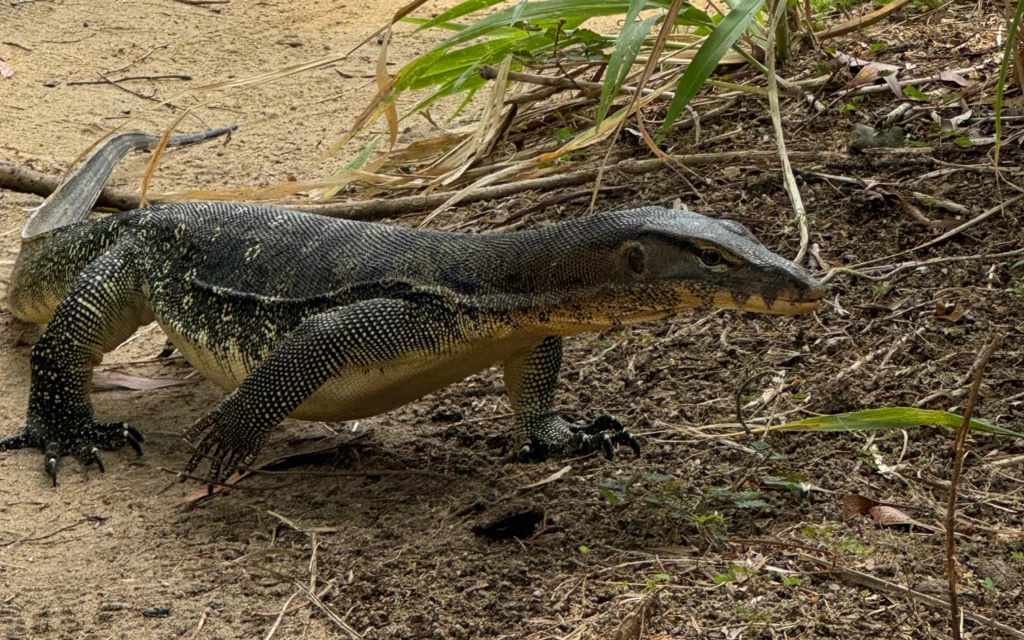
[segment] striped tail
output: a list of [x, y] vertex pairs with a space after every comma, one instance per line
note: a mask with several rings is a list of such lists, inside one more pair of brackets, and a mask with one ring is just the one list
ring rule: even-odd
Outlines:
[[[116, 135], [103, 142], [57, 187], [31, 215], [22, 230], [22, 238], [27, 239], [84, 220], [96, 202], [111, 173], [118, 162], [134, 149], [153, 148], [159, 143], [160, 137], [135, 132]], [[225, 127], [171, 137], [167, 146], [180, 146], [202, 142], [228, 133], [236, 129], [237, 124]]]

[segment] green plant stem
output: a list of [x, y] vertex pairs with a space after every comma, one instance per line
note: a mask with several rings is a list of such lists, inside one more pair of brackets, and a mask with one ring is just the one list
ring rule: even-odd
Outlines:
[[704, 83], [716, 87], [751, 94], [763, 96], [768, 96], [769, 92], [766, 88], [709, 79]]
[[[994, 106], [995, 116], [995, 136], [994, 163], [998, 176], [999, 158], [1002, 141], [1002, 124], [1001, 120], [1005, 89], [1005, 83], [1011, 56], [1015, 57], [1015, 45], [1024, 12], [1024, 0], [1018, 0], [1016, 10], [1008, 25], [1007, 38], [1005, 45], [997, 83], [997, 89]], [[1020, 89], [1024, 92], [1024, 84]]]

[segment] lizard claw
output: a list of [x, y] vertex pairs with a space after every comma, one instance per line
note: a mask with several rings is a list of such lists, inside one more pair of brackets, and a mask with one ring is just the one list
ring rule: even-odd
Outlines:
[[[614, 459], [614, 450], [616, 446], [627, 446], [631, 448], [636, 456], [640, 457], [641, 451], [639, 443], [633, 435], [623, 427], [620, 421], [609, 415], [603, 414], [597, 418], [588, 426], [575, 429], [584, 448], [590, 448], [587, 452], [598, 450], [599, 445], [605, 453], [606, 457], [610, 460]], [[612, 432], [610, 437], [608, 432]]]
[[68, 430], [69, 435], [54, 437], [53, 430], [47, 428], [31, 418], [25, 430], [22, 434], [0, 440], [0, 450], [12, 450], [26, 448], [41, 448], [44, 454], [44, 469], [55, 487], [58, 483], [58, 472], [61, 456], [67, 453], [74, 453], [84, 465], [96, 463], [102, 473], [106, 470], [100, 454], [100, 450], [116, 450], [128, 443], [138, 455], [142, 455], [141, 442], [145, 439], [137, 429], [125, 423], [100, 423], [94, 422], [78, 429]]
[[55, 443], [50, 443], [45, 454], [45, 466], [47, 473], [51, 478], [53, 487], [57, 487], [57, 475], [59, 459], [59, 453], [50, 449], [51, 446], [56, 447]]
[[235, 433], [227, 423], [221, 421], [215, 412], [204, 417], [189, 429], [186, 435], [186, 440], [191, 440], [200, 434], [205, 434], [195, 445], [195, 451], [186, 465], [180, 481], [184, 482], [200, 466], [204, 459], [209, 459], [210, 463], [209, 471], [203, 476], [210, 484], [223, 484], [232, 474], [244, 472], [255, 460], [262, 445], [262, 440], [253, 447], [251, 441], [242, 437], [235, 437]]
[[600, 451], [610, 460], [614, 459], [616, 446], [629, 446], [638, 458], [641, 452], [639, 443], [629, 431], [625, 430], [619, 421], [608, 415], [602, 415], [585, 427], [570, 424], [554, 416], [548, 419], [553, 421], [535, 430], [528, 442], [519, 450], [518, 461], [543, 461], [553, 452], [565, 454], [587, 454]]

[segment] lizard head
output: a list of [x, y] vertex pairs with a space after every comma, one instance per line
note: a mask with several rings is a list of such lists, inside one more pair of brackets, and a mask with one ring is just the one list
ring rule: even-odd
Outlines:
[[774, 253], [760, 243], [752, 233], [738, 222], [715, 219], [684, 210], [647, 209], [641, 219], [631, 221], [629, 232], [619, 237], [618, 246], [612, 249], [614, 268], [639, 289], [653, 289], [667, 294], [662, 309], [696, 307], [734, 309], [764, 313], [793, 315], [814, 312], [824, 296], [824, 287], [804, 268]]
[[[594, 226], [586, 233], [567, 234], [561, 246], [567, 247], [555, 261], [562, 265], [548, 272], [569, 274], [570, 285], [563, 282], [559, 288], [596, 286], [601, 293], [586, 294], [588, 311], [576, 314], [604, 316], [611, 325], [640, 322], [687, 308], [719, 308], [791, 315], [814, 312], [824, 295], [824, 289], [805, 268], [774, 253], [760, 243], [751, 231], [738, 222], [707, 217], [690, 211], [652, 208], [601, 214], [581, 223]], [[583, 246], [573, 246], [571, 238], [590, 238]], [[569, 268], [568, 264], [581, 265], [578, 269]]]

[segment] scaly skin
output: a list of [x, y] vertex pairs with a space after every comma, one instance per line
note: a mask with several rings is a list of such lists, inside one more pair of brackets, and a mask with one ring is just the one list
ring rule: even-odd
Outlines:
[[[198, 450], [185, 468], [190, 474], [209, 458], [209, 480], [218, 482], [253, 463], [273, 427], [286, 417], [321, 420], [355, 419], [385, 412], [502, 361], [523, 458], [613, 449], [615, 445], [640, 446], [614, 419], [603, 417], [589, 427], [578, 427], [559, 418], [553, 405], [563, 337], [657, 319], [688, 308], [728, 308], [789, 315], [814, 311], [824, 291], [805, 270], [765, 249], [743, 226], [686, 211], [648, 208], [608, 213], [525, 232], [488, 235], [434, 232], [327, 218], [278, 208], [234, 203], [189, 203], [157, 206], [26, 234], [9, 290], [10, 306], [20, 319], [51, 323], [33, 352], [28, 426], [24, 434], [0, 442], [0, 448], [41, 447], [55, 484], [59, 454], [71, 452], [87, 463], [98, 459], [98, 449], [138, 443], [142, 435], [124, 424], [99, 425], [93, 421], [88, 389], [93, 363], [153, 317], [188, 361], [231, 394], [186, 432]], [[108, 158], [89, 169], [91, 188], [99, 189], [113, 165]], [[37, 230], [46, 227], [46, 202], [35, 217]]]

